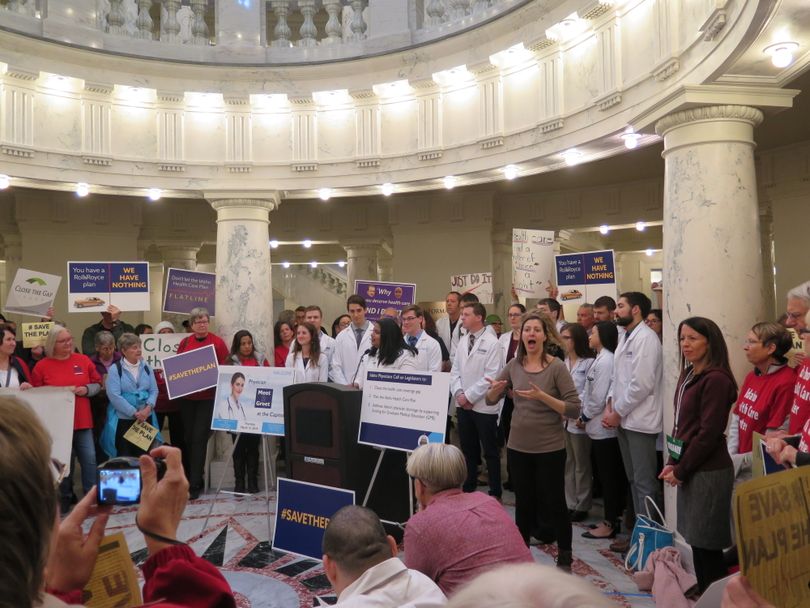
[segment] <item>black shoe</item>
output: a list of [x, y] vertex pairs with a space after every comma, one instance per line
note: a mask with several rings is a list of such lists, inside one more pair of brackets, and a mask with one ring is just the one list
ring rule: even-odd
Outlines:
[[556, 562], [556, 567], [570, 574], [573, 562], [572, 550], [564, 551], [560, 550], [557, 557]]
[[513, 491], [513, 489], [514, 489], [511, 481], [509, 480], [507, 480], [507, 481], [503, 483], [503, 488], [504, 490]]
[[241, 494], [245, 493], [245, 485], [243, 480], [237, 480], [235, 484], [234, 491], [235, 493], [239, 493]]
[[190, 488], [189, 491], [189, 498], [190, 500], [194, 500], [198, 499], [201, 493], [202, 488], [196, 487], [194, 488]]
[[588, 516], [588, 511], [581, 511], [575, 510], [571, 513], [570, 520], [572, 522], [580, 522], [585, 520]]
[[247, 493], [254, 494], [259, 493], [258, 480], [255, 478], [249, 478], [247, 486]]

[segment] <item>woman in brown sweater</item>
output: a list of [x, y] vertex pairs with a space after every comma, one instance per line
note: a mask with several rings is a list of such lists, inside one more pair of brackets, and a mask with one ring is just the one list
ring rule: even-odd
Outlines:
[[671, 485], [679, 488], [677, 498], [677, 528], [692, 548], [695, 570], [701, 593], [713, 582], [726, 575], [722, 550], [732, 544], [730, 532], [730, 512], [734, 475], [732, 462], [727, 449], [724, 434], [730, 410], [737, 398], [737, 386], [730, 369], [726, 343], [718, 326], [711, 319], [692, 317], [681, 322], [678, 332], [681, 355], [681, 372], [674, 396], [674, 427], [666, 442], [669, 458], [659, 477]]
[[[524, 315], [521, 325], [520, 340], [515, 357], [506, 365], [495, 380], [489, 379], [491, 387], [486, 396], [487, 404], [495, 404], [507, 389], [513, 389], [514, 408], [509, 439], [507, 445], [507, 456], [516, 498], [516, 523], [527, 546], [539, 511], [551, 519], [558, 547], [557, 566], [569, 571], [572, 563], [572, 530], [566, 503], [564, 473], [566, 456], [563, 417], [576, 419], [580, 412], [580, 402], [575, 385], [564, 363], [549, 353], [550, 345], [560, 342], [553, 321], [543, 313], [531, 312]], [[542, 500], [544, 508], [539, 508]]]

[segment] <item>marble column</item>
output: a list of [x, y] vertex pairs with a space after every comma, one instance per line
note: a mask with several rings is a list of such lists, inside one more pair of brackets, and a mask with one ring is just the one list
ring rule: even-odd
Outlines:
[[[197, 255], [201, 247], [199, 244], [178, 242], [171, 242], [169, 243], [158, 243], [157, 247], [161, 254], [163, 260], [164, 272], [162, 285], [163, 289], [161, 297], [161, 308], [162, 306], [162, 300], [165, 293], [165, 282], [168, 277], [168, 272], [170, 268], [174, 268], [186, 270], [197, 270]], [[163, 318], [169, 321], [174, 325], [177, 332], [183, 332], [182, 322], [188, 318], [186, 314], [163, 313]]]
[[509, 326], [507, 320], [508, 307], [513, 303], [512, 296], [512, 253], [511, 230], [510, 233], [494, 238], [492, 246], [492, 254], [493, 260], [492, 267], [493, 297], [492, 310], [487, 311], [503, 317], [505, 331]]
[[377, 266], [377, 275], [380, 281], [393, 281], [393, 257], [389, 252], [382, 248], [378, 251]]
[[[739, 382], [750, 369], [743, 352], [743, 342], [752, 324], [765, 318], [760, 223], [754, 162], [753, 128], [763, 120], [762, 111], [751, 107], [734, 105], [719, 105], [689, 109], [664, 116], [656, 125], [656, 132], [664, 138], [665, 180], [663, 210], [664, 306], [664, 335], [669, 337], [664, 344], [664, 431], [670, 432], [673, 422], [673, 396], [678, 374], [679, 354], [676, 332], [679, 322], [690, 316], [703, 316], [715, 321], [725, 336], [734, 373]], [[674, 492], [667, 492], [667, 512], [674, 518]]]
[[380, 246], [379, 242], [372, 243], [366, 242], [342, 243], [347, 255], [347, 289], [348, 295], [355, 294], [354, 290], [355, 280], [378, 280], [378, 253]]
[[280, 201], [276, 193], [262, 193], [262, 198], [210, 198], [210, 203], [217, 212], [216, 285], [216, 315], [217, 333], [229, 344], [235, 332], [246, 328], [253, 336], [257, 350], [264, 353], [273, 352], [273, 309], [270, 257], [268, 239], [269, 213], [279, 207]]

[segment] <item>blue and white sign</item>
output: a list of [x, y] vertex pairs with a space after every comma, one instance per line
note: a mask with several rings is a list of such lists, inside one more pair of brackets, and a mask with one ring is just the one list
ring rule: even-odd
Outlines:
[[343, 507], [355, 504], [355, 495], [352, 491], [278, 477], [277, 488], [277, 505], [272, 545], [274, 549], [289, 552], [319, 560], [322, 558], [322, 543], [324, 532], [332, 516]]
[[364, 381], [358, 443], [411, 452], [424, 443], [443, 443], [445, 437], [450, 375], [443, 372], [412, 372], [369, 370]]
[[239, 366], [220, 366], [215, 399], [215, 406], [211, 426], [212, 430], [224, 430], [278, 436], [284, 436], [283, 388], [294, 383], [294, 370], [289, 368]]
[[592, 303], [598, 298], [605, 295], [609, 296], [615, 300], [617, 296], [614, 254], [613, 250], [603, 250], [555, 256], [555, 263], [557, 283], [559, 290], [559, 299], [563, 306], [566, 319], [576, 319], [576, 309], [583, 303]]
[[150, 311], [149, 263], [145, 262], [84, 262], [68, 261], [67, 266], [68, 288], [68, 312], [91, 312], [98, 313], [106, 311], [109, 305], [113, 305], [122, 311]]

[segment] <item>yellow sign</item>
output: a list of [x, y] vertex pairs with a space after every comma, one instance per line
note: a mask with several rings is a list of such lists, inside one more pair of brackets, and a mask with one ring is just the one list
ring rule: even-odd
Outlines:
[[83, 604], [91, 608], [109, 608], [121, 606], [137, 606], [143, 604], [134, 565], [123, 533], [118, 533], [113, 535], [105, 537], [99, 547], [99, 551], [91, 578], [83, 590]]
[[148, 451], [156, 437], [158, 433], [158, 429], [149, 423], [141, 421], [136, 421], [124, 435], [124, 439], [128, 441], [144, 451]]
[[788, 607], [810, 605], [810, 501], [810, 466], [769, 475], [740, 484], [737, 488], [733, 506], [737, 535], [741, 571], [749, 580], [754, 589], [774, 605]]
[[54, 323], [52, 322], [41, 322], [37, 323], [22, 323], [23, 348], [32, 348], [38, 346], [44, 346], [48, 335]]

